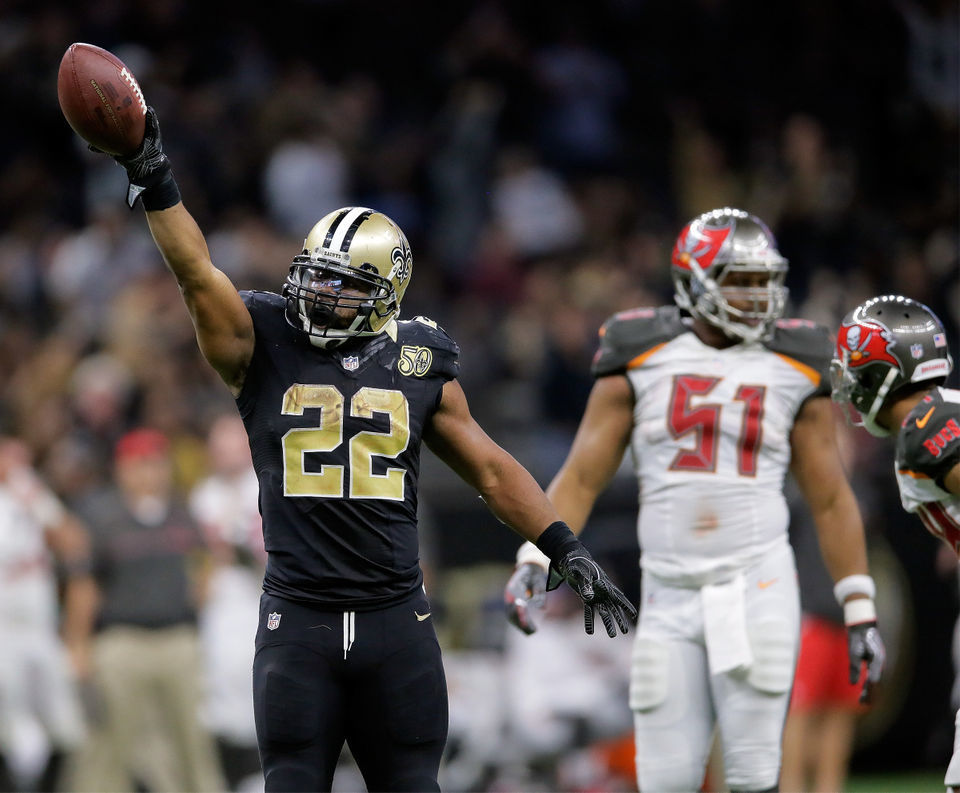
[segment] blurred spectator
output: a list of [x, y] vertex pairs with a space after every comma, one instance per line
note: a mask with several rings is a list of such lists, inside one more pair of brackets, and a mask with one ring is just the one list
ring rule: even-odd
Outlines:
[[137, 428], [120, 437], [115, 447], [115, 483], [87, 498], [80, 508], [92, 532], [94, 571], [101, 596], [93, 653], [93, 681], [97, 705], [91, 738], [78, 765], [74, 788], [85, 791], [130, 791], [140, 784], [153, 791], [211, 791], [224, 789], [213, 741], [199, 721], [202, 667], [196, 625], [199, 588], [195, 575], [201, 563], [202, 541], [198, 529], [175, 491], [169, 439], [154, 429]]
[[[89, 636], [96, 595], [89, 569], [88, 537], [81, 524], [63, 506], [31, 467], [27, 447], [17, 439], [0, 437], [0, 649], [0, 790], [60, 790], [64, 762], [84, 739], [85, 727], [76, 680], [88, 672]], [[39, 768], [30, 768], [31, 756], [37, 756], [42, 757]], [[60, 581], [62, 585], [62, 607], [58, 602]]]
[[450, 97], [438, 120], [439, 145], [432, 159], [429, 175], [435, 204], [434, 221], [431, 225], [431, 251], [451, 277], [461, 281], [467, 277], [476, 243], [487, 215], [487, 189], [497, 147], [497, 124], [506, 97], [494, 84], [479, 80], [465, 80], [451, 88]]
[[586, 41], [582, 25], [570, 21], [558, 39], [537, 52], [534, 57], [533, 72], [544, 94], [545, 106], [539, 117], [539, 142], [548, 162], [564, 171], [613, 170], [621, 154], [621, 132], [617, 116], [618, 107], [626, 97], [627, 82], [623, 66], [614, 58]]
[[521, 257], [532, 257], [550, 254], [567, 249], [579, 241], [582, 231], [578, 209], [568, 188], [559, 176], [541, 164], [533, 151], [520, 147], [507, 149], [499, 158], [497, 177], [492, 190], [492, 205], [494, 221], [504, 228], [514, 248]]
[[627, 701], [631, 642], [595, 642], [581, 630], [582, 608], [565, 592], [558, 590], [548, 596], [546, 610], [540, 615], [537, 633], [527, 637], [516, 631], [508, 631], [505, 649], [507, 728], [518, 755], [526, 759], [533, 777], [525, 783], [542, 790], [585, 789], [631, 789], [635, 783], [632, 762], [625, 779], [609, 779], [610, 770], [589, 769], [590, 779], [570, 779], [585, 764], [573, 762], [572, 754], [583, 747], [623, 737], [632, 746], [632, 716]]
[[190, 499], [191, 512], [203, 531], [212, 555], [212, 565], [207, 584], [207, 593], [200, 616], [200, 631], [206, 674], [205, 722], [216, 738], [226, 780], [231, 790], [240, 790], [249, 777], [255, 776], [262, 790], [263, 785], [257, 748], [252, 695], [252, 672], [261, 585], [266, 557], [258, 505], [258, 480], [253, 467], [245, 429], [239, 415], [223, 414], [212, 423], [207, 440], [207, 448], [211, 471], [192, 491]]
[[73, 415], [72, 430], [69, 435], [73, 442], [82, 446], [87, 450], [94, 464], [86, 467], [87, 473], [104, 477], [111, 469], [114, 446], [124, 427], [135, 396], [135, 380], [128, 367], [113, 355], [103, 352], [81, 358], [73, 371], [69, 386], [70, 405]]
[[902, 14], [908, 31], [908, 73], [918, 96], [946, 120], [955, 125], [958, 119], [957, 87], [960, 83], [960, 48], [957, 44], [956, 33], [960, 24], [956, 3], [940, 0], [929, 2], [915, 2], [911, 0], [897, 0], [894, 5]]
[[266, 196], [271, 217], [279, 230], [292, 234], [309, 227], [318, 212], [322, 213], [343, 204], [346, 199], [347, 164], [333, 139], [317, 132], [308, 137], [297, 139], [293, 138], [277, 146], [267, 164], [264, 175]]

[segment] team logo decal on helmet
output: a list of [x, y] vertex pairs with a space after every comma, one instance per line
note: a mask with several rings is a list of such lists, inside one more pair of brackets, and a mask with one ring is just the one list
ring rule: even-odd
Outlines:
[[899, 368], [902, 362], [890, 351], [895, 342], [888, 328], [878, 322], [870, 320], [860, 320], [852, 324], [843, 324], [838, 334], [837, 345], [838, 355], [842, 356], [846, 350], [848, 365], [852, 368], [882, 361]]
[[401, 283], [405, 283], [408, 279], [412, 270], [412, 253], [404, 238], [399, 246], [395, 247], [391, 253], [391, 258], [393, 265], [389, 277], [396, 280]]
[[732, 223], [725, 226], [711, 229], [705, 228], [697, 228], [692, 224], [688, 225], [681, 233], [676, 242], [672, 256], [672, 261], [675, 266], [690, 270], [692, 260], [702, 268], [709, 268], [732, 230]]

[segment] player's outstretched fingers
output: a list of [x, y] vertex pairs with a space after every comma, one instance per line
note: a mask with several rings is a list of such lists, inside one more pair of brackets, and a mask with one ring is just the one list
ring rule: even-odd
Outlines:
[[584, 602], [584, 626], [586, 634], [591, 635], [594, 633], [594, 606], [590, 603]]

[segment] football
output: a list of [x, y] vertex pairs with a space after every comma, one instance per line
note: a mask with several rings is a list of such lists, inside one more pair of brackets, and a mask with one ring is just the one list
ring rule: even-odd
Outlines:
[[133, 153], [140, 145], [144, 136], [145, 115], [147, 106], [140, 88], [134, 76], [121, 60], [107, 50], [87, 43], [72, 43], [66, 51], [60, 63], [57, 85], [59, 103], [64, 116], [75, 132], [90, 144], [111, 155], [123, 155]]

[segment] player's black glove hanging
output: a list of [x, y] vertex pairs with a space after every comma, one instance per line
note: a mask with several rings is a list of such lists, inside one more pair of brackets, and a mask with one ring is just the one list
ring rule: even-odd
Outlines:
[[563, 522], [556, 522], [548, 527], [537, 540], [536, 544], [551, 560], [550, 574], [546, 589], [553, 590], [564, 579], [581, 599], [584, 605], [584, 625], [587, 635], [594, 632], [595, 613], [599, 614], [609, 637], [616, 636], [618, 626], [621, 633], [628, 633], [629, 622], [637, 619], [637, 610], [621, 591], [617, 588], [583, 545]]
[[850, 684], [856, 684], [860, 678], [862, 664], [866, 663], [867, 668], [860, 700], [862, 704], [870, 701], [874, 686], [880, 681], [885, 661], [885, 648], [875, 620], [855, 624], [847, 625], [847, 629]]
[[179, 191], [173, 176], [170, 162], [162, 149], [162, 138], [156, 113], [152, 107], [148, 107], [145, 118], [145, 131], [143, 141], [137, 151], [129, 155], [118, 155], [113, 158], [127, 171], [129, 182], [127, 197], [127, 203], [131, 210], [141, 195], [146, 210], [162, 210], [179, 203], [181, 199]]
[[537, 628], [533, 620], [532, 609], [543, 609], [546, 600], [547, 572], [542, 565], [532, 562], [519, 564], [504, 589], [504, 603], [508, 621], [526, 634], [533, 634]]

